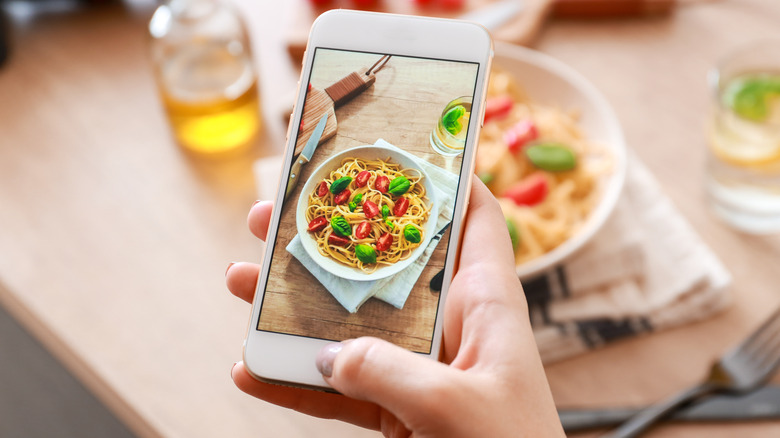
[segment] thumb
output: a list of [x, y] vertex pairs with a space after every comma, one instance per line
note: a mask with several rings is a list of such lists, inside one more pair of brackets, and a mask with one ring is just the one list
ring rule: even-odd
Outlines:
[[461, 380], [458, 371], [432, 359], [412, 352], [385, 341], [369, 337], [362, 338], [331, 344], [323, 348], [317, 356], [316, 364], [328, 384], [346, 396], [375, 403], [391, 412], [407, 425], [417, 423], [421, 418], [436, 415], [435, 407], [441, 405], [441, 401], [453, 396], [457, 385], [452, 384]]

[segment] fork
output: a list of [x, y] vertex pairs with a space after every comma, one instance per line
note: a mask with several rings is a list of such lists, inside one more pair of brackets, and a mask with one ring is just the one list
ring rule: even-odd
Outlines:
[[780, 364], [780, 309], [777, 309], [756, 331], [713, 364], [707, 378], [700, 384], [681, 392], [666, 400], [643, 410], [616, 429], [601, 438], [623, 438], [636, 437], [678, 408], [707, 395], [718, 392], [744, 393], [752, 390], [768, 380]]

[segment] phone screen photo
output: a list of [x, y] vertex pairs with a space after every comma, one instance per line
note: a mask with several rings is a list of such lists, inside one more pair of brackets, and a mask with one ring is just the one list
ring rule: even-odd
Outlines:
[[257, 286], [263, 294], [255, 330], [318, 339], [336, 341], [363, 336], [375, 336], [416, 352], [431, 353], [436, 318], [441, 318], [439, 282], [449, 251], [455, 250], [450, 240], [465, 145], [470, 137], [471, 104], [476, 92], [479, 65], [475, 63], [380, 53], [357, 52], [317, 47], [314, 51], [301, 122], [290, 134], [295, 142], [289, 177], [281, 184], [285, 194], [265, 282]]

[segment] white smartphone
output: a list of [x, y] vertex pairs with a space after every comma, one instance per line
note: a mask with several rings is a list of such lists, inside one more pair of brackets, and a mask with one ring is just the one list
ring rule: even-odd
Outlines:
[[470, 192], [476, 145], [483, 116], [487, 82], [493, 51], [489, 33], [479, 25], [461, 21], [339, 10], [322, 14], [313, 25], [304, 57], [298, 95], [291, 118], [280, 186], [268, 232], [267, 247], [257, 286], [244, 352], [245, 366], [254, 377], [266, 381], [320, 389], [329, 387], [315, 367], [316, 353], [330, 342], [372, 335], [436, 360], [440, 355], [444, 304], [451, 279], [457, 268], [463, 222]]

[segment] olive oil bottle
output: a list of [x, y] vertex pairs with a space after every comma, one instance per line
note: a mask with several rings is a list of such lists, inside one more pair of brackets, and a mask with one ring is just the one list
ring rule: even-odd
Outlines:
[[188, 150], [209, 155], [224, 154], [248, 149], [254, 142], [261, 128], [257, 79], [245, 28], [239, 16], [226, 5], [215, 0], [170, 0], [155, 11], [149, 25], [151, 55], [160, 94], [174, 135], [178, 143]]

